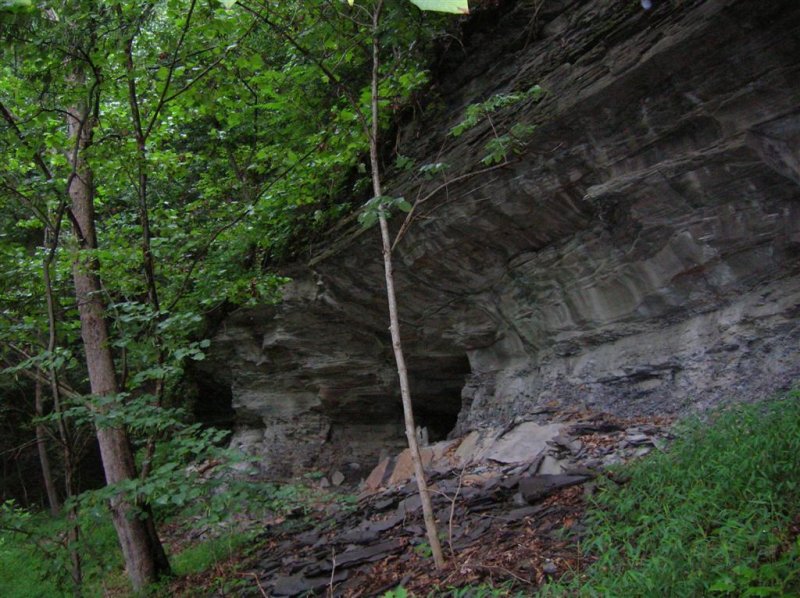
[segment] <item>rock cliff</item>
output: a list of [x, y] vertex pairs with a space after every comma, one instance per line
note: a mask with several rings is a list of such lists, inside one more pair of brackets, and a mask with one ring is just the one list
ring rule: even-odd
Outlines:
[[[800, 374], [800, 4], [795, 0], [654, 0], [648, 12], [631, 0], [505, 2], [477, 13], [464, 26], [464, 41], [444, 51], [435, 68], [434, 101], [400, 135], [401, 150], [421, 164], [439, 162], [450, 165], [445, 179], [396, 174], [387, 189], [392, 195], [427, 199], [420, 204], [396, 249], [398, 294], [418, 420], [435, 439], [513, 420], [541, 419], [558, 409], [583, 408], [620, 414], [679, 414], [729, 400], [759, 398], [790, 385]], [[337, 468], [356, 479], [381, 455], [403, 446], [400, 405], [390, 347], [377, 232], [344, 223], [308, 264], [295, 267], [282, 305], [238, 311], [224, 321], [214, 338], [208, 362], [200, 376], [208, 402], [231, 400], [238, 421], [235, 441], [262, 455], [265, 470], [279, 476], [307, 468]], [[541, 100], [526, 99], [497, 112], [456, 139], [447, 132], [462, 119], [467, 106], [505, 92], [528, 89], [536, 83], [546, 91]], [[489, 171], [482, 163], [488, 142], [517, 124], [537, 126], [508, 164]]]

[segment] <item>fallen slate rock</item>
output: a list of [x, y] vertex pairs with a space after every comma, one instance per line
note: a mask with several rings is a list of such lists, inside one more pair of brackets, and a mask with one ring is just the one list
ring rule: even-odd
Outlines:
[[[580, 497], [571, 495], [568, 508], [558, 501], [541, 501], [561, 489], [586, 482], [597, 476], [605, 461], [623, 461], [653, 449], [664, 436], [639, 427], [611, 422], [599, 417], [577, 422], [591, 437], [577, 438], [567, 431], [575, 420], [563, 420], [551, 429], [533, 422], [511, 423], [499, 437], [497, 431], [473, 435], [473, 453], [470, 462], [456, 469], [455, 442], [437, 445], [439, 462], [449, 466], [429, 476], [434, 512], [441, 524], [447, 527], [449, 544], [455, 550], [481, 551], [491, 528], [493, 541], [502, 543], [526, 532], [531, 526], [541, 538], [555, 538], [562, 533], [564, 516], [576, 510]], [[329, 594], [332, 575], [335, 579], [334, 595], [375, 595], [383, 580], [370, 580], [373, 563], [389, 559], [387, 566], [401, 572], [405, 566], [417, 557], [413, 547], [426, 542], [417, 484], [413, 477], [393, 486], [388, 484], [389, 477], [396, 468], [394, 459], [386, 459], [374, 472], [374, 481], [387, 488], [366, 489], [359, 498], [357, 511], [326, 505], [324, 516], [292, 529], [292, 541], [278, 541], [268, 557], [259, 563], [260, 573], [273, 578], [263, 584], [270, 596], [296, 596]], [[586, 496], [592, 492], [595, 483], [589, 482], [581, 487]], [[595, 430], [611, 428], [615, 431], [604, 435]], [[387, 586], [396, 587], [398, 579], [396, 575]], [[529, 454], [538, 446], [542, 448], [536, 455]], [[502, 460], [489, 459], [490, 453]]]
[[559, 489], [575, 485], [580, 484], [590, 479], [590, 476], [578, 475], [538, 475], [520, 479], [519, 490], [525, 501], [531, 504], [552, 494]]
[[319, 532], [313, 529], [308, 531], [297, 534], [295, 537], [297, 545], [302, 546], [310, 546], [315, 544], [320, 538]]
[[407, 534], [413, 537], [423, 537], [425, 533], [425, 529], [420, 525], [408, 525], [403, 529]]
[[[396, 462], [387, 483], [391, 486], [395, 486], [408, 480], [414, 477], [414, 466], [411, 454], [410, 449], [406, 449], [397, 456]], [[420, 448], [419, 453], [423, 468], [428, 468], [434, 460], [434, 448], [430, 446]]]
[[544, 508], [542, 505], [537, 505], [533, 506], [527, 506], [514, 509], [502, 515], [495, 516], [495, 518], [510, 523], [522, 520], [522, 519], [539, 514]]
[[291, 559], [287, 564], [288, 574], [294, 574], [299, 573], [308, 567], [316, 564], [316, 560], [312, 559], [307, 559], [297, 560]]
[[279, 577], [272, 583], [272, 596], [302, 596], [321, 589], [330, 585], [332, 581], [336, 583], [343, 581], [347, 576], [347, 572], [340, 572], [333, 575], [333, 580], [330, 575], [326, 576], [306, 577], [302, 575], [286, 576]]
[[322, 575], [328, 574], [332, 571], [339, 573], [365, 563], [379, 561], [396, 552], [401, 552], [407, 543], [399, 539], [389, 540], [361, 548], [355, 548], [338, 553], [332, 553], [307, 566], [302, 573], [313, 580]]
[[269, 558], [263, 560], [258, 563], [259, 570], [260, 570], [262, 575], [268, 574], [278, 569], [282, 566], [281, 560], [280, 558], [274, 559], [276, 558], [270, 559]]
[[395, 514], [384, 520], [374, 521], [366, 521], [359, 525], [356, 529], [343, 533], [335, 539], [339, 542], [344, 543], [365, 544], [378, 539], [382, 533], [396, 526], [403, 520], [403, 515]]
[[402, 516], [406, 516], [422, 509], [422, 503], [419, 495], [411, 495], [400, 502], [396, 512]]
[[379, 463], [372, 471], [367, 478], [364, 483], [365, 488], [369, 491], [374, 491], [386, 484], [393, 468], [392, 461], [391, 459], [387, 457], [379, 462]]
[[575, 454], [579, 453], [583, 447], [583, 443], [579, 440], [568, 435], [561, 433], [554, 437], [550, 442], [552, 444], [567, 450]]
[[545, 455], [538, 468], [538, 475], [561, 475], [564, 471], [564, 466], [563, 468], [564, 461], [557, 459], [551, 455]]
[[559, 424], [540, 425], [534, 422], [526, 422], [517, 426], [502, 436], [486, 453], [485, 458], [502, 463], [517, 463], [528, 462], [535, 458], [542, 452], [548, 448], [548, 443], [562, 431], [563, 426]]
[[573, 436], [579, 436], [598, 433], [604, 434], [624, 430], [618, 423], [600, 420], [596, 421], [579, 422], [571, 425], [568, 429], [568, 433]]
[[634, 434], [626, 436], [625, 440], [629, 445], [638, 446], [644, 444], [652, 444], [652, 440], [651, 437], [645, 434]]
[[567, 475], [580, 476], [585, 476], [589, 478], [593, 478], [599, 475], [597, 471], [584, 465], [573, 464], [575, 465], [569, 465], [564, 468], [563, 474]]
[[401, 551], [405, 546], [406, 542], [401, 539], [395, 539], [364, 547], [351, 550], [335, 555], [335, 565], [337, 569], [342, 568], [348, 568], [368, 562], [379, 560], [393, 553]]
[[491, 521], [487, 518], [476, 522], [471, 528], [462, 530], [462, 534], [461, 537], [453, 542], [453, 548], [456, 550], [461, 550], [480, 541], [483, 535], [491, 526]]
[[372, 509], [376, 512], [381, 512], [393, 507], [398, 503], [395, 497], [388, 497], [375, 502], [371, 505]]

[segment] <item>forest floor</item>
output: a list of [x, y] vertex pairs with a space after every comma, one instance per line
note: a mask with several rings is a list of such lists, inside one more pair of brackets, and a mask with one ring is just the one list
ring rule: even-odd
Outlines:
[[[625, 420], [601, 415], [573, 414], [548, 442], [544, 454], [527, 462], [480, 459], [455, 468], [431, 467], [429, 482], [447, 564], [439, 572], [433, 568], [414, 481], [385, 482], [390, 468], [360, 488], [324, 489], [315, 475], [303, 478], [303, 484], [252, 484], [263, 501], [237, 501], [217, 523], [196, 513], [172, 516], [160, 528], [175, 574], [148, 591], [148, 596], [212, 597], [345, 596], [485, 598], [491, 596], [800, 596], [800, 392], [793, 392], [778, 400], [729, 407], [673, 426], [660, 417]], [[0, 533], [0, 594], [5, 598], [66, 597], [72, 593], [52, 576], [64, 564], [38, 553], [27, 538]], [[131, 597], [111, 523], [105, 517], [86, 524], [87, 570], [86, 596]], [[518, 453], [525, 443], [516, 436], [537, 431], [529, 421], [504, 430], [495, 457]], [[58, 536], [56, 522], [42, 515], [29, 521], [42, 538]], [[393, 479], [401, 464], [399, 456], [393, 463]]]
[[[477, 463], [455, 469], [432, 471], [429, 480], [447, 565], [435, 571], [422, 525], [414, 482], [378, 486], [357, 496], [316, 491], [303, 508], [288, 509], [282, 516], [251, 521], [251, 527], [209, 564], [208, 556], [193, 574], [186, 568], [186, 554], [215, 545], [167, 534], [183, 572], [165, 588], [165, 596], [346, 596], [485, 598], [491, 596], [800, 596], [800, 391], [778, 400], [750, 405], [737, 405], [670, 427], [663, 418], [623, 420], [606, 416], [588, 417], [573, 423], [551, 441], [548, 455], [526, 463]], [[557, 455], [563, 473], [544, 473], [546, 458]], [[663, 440], [672, 433], [676, 437], [667, 445]], [[599, 470], [586, 467], [601, 462]]]
[[[620, 462], [662, 446], [669, 423], [665, 418], [620, 419], [608, 416], [583, 414], [567, 432], [557, 435], [550, 452], [566, 464], [559, 473], [540, 473], [544, 455], [539, 454], [521, 462], [505, 463], [481, 461], [465, 466], [431, 472], [430, 483], [446, 564], [440, 571], [435, 569], [421, 519], [421, 508], [414, 481], [363, 491], [359, 498], [334, 494], [281, 517], [250, 524], [261, 528], [250, 541], [202, 572], [185, 576], [169, 585], [172, 596], [210, 595], [301, 596], [306, 594], [354, 597], [381, 596], [400, 587], [414, 596], [473, 595], [481, 587], [494, 596], [520, 591], [524, 596], [548, 581], [583, 570], [589, 562], [578, 547], [586, 527], [582, 522], [589, 498], [596, 490], [597, 469], [584, 466]], [[183, 549], [187, 541], [178, 534], [167, 538], [173, 553]], [[472, 594], [458, 592], [471, 587]]]
[[[573, 536], [560, 534], [579, 527], [586, 505], [583, 486], [574, 486], [557, 492], [540, 503], [542, 510], [539, 516], [527, 516], [511, 523], [496, 516], [473, 543], [455, 553], [445, 540], [446, 564], [439, 572], [434, 567], [427, 546], [418, 529], [411, 529], [417, 540], [402, 540], [388, 546], [382, 541], [376, 552], [377, 560], [361, 565], [344, 588], [334, 566], [329, 574], [318, 578], [278, 577], [284, 583], [276, 594], [274, 584], [264, 579], [264, 564], [277, 552], [282, 560], [295, 563], [302, 562], [307, 541], [303, 534], [326, 521], [330, 509], [320, 505], [318, 510], [305, 516], [302, 522], [288, 522], [271, 527], [271, 531], [247, 546], [239, 547], [204, 571], [182, 576], [168, 585], [171, 596], [267, 596], [316, 594], [354, 597], [379, 596], [400, 587], [417, 596], [456, 594], [458, 588], [482, 585], [499, 589], [491, 595], [504, 595], [508, 592], [533, 588], [568, 571], [581, 571], [586, 563]], [[191, 545], [184, 537], [176, 536], [170, 538], [173, 548]], [[335, 549], [324, 547], [321, 552], [329, 553], [332, 565], [336, 557]], [[307, 582], [315, 586], [305, 589]]]

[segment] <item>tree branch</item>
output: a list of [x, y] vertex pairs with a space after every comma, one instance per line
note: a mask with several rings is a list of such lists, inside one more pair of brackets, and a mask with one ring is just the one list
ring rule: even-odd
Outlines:
[[143, 135], [144, 140], [149, 137], [150, 133], [154, 127], [160, 113], [167, 100], [167, 95], [176, 66], [178, 62], [178, 54], [190, 26], [197, 0], [191, 0], [184, 25], [173, 53], [171, 63], [168, 70], [168, 74], [158, 102], [152, 114], [148, 125]]

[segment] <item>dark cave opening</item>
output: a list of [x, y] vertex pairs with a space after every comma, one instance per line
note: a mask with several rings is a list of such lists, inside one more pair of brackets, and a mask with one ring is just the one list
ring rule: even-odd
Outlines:
[[233, 407], [233, 398], [230, 384], [215, 379], [198, 371], [194, 371], [193, 379], [196, 389], [196, 398], [193, 402], [191, 410], [198, 422], [204, 425], [224, 429], [232, 429], [236, 418], [236, 413]]
[[411, 379], [411, 392], [416, 425], [427, 429], [429, 443], [445, 440], [456, 426], [462, 406], [461, 393], [467, 377], [470, 373], [470, 364], [465, 354], [442, 356], [425, 356], [412, 358], [409, 363], [409, 371]]
[[428, 441], [432, 443], [447, 439], [448, 435], [452, 432], [456, 425], [460, 408], [452, 411], [434, 410], [427, 409], [423, 406], [415, 406], [415, 422], [418, 427], [426, 428], [428, 435]]

